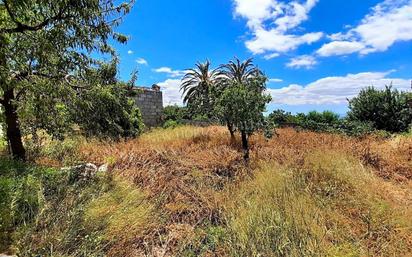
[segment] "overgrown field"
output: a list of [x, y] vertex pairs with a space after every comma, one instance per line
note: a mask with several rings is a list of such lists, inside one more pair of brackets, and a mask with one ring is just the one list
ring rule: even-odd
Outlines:
[[[23, 256], [39, 255], [46, 256], [311, 256], [410, 256], [412, 249], [412, 137], [408, 136], [350, 138], [343, 136], [285, 129], [276, 130], [278, 135], [269, 140], [258, 135], [251, 138], [251, 161], [247, 166], [243, 161], [240, 144], [231, 142], [225, 127], [211, 127], [203, 128], [184, 126], [171, 129], [160, 129], [143, 134], [140, 138], [124, 142], [104, 142], [69, 139], [62, 144], [48, 142], [43, 150], [30, 155], [36, 165], [28, 166], [1, 159], [0, 213], [0, 252], [18, 253]], [[89, 181], [79, 181], [58, 170], [59, 166], [70, 165], [78, 162], [109, 163], [109, 172], [99, 174]]]

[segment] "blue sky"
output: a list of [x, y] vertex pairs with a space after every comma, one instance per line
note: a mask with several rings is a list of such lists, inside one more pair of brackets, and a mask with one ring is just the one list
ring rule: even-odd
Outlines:
[[139, 70], [139, 85], [149, 86], [155, 83], [162, 87], [165, 105], [172, 104], [181, 104], [179, 88], [182, 71], [193, 66], [198, 61], [210, 60], [214, 66], [227, 62], [235, 56], [241, 59], [253, 57], [255, 62], [265, 73], [271, 79], [267, 86], [273, 100], [268, 109], [282, 108], [294, 112], [329, 109], [342, 114], [346, 112], [347, 100], [357, 94], [361, 88], [371, 85], [381, 87], [392, 82], [394, 86], [402, 90], [409, 90], [412, 76], [412, 0], [298, 0], [292, 1], [270, 0], [173, 0], [137, 0], [133, 9], [117, 30], [131, 37], [127, 45], [116, 45], [121, 60], [119, 77], [127, 79], [134, 68]]

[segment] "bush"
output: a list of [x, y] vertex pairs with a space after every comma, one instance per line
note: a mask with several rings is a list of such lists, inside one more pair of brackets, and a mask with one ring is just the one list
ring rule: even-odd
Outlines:
[[410, 125], [412, 122], [412, 113], [408, 103], [410, 94], [393, 89], [388, 85], [385, 89], [381, 90], [376, 89], [373, 87], [369, 87], [361, 91], [358, 96], [349, 101], [349, 107], [348, 118], [351, 120], [365, 122], [371, 122], [374, 128], [380, 130], [385, 130], [391, 132], [404, 132], [408, 130]]
[[353, 121], [346, 119], [342, 119], [336, 126], [334, 130], [338, 132], [343, 133], [350, 136], [361, 136], [373, 133], [375, 130], [372, 124], [370, 123], [357, 121]]
[[163, 128], [167, 129], [168, 128], [175, 128], [180, 125], [179, 124], [177, 121], [173, 120], [168, 120], [164, 123]]
[[284, 123], [292, 123], [296, 122], [296, 118], [289, 112], [285, 112], [284, 110], [279, 109], [274, 111], [268, 116], [268, 122], [277, 125]]
[[166, 121], [171, 120], [179, 122], [185, 119], [191, 119], [191, 115], [190, 115], [187, 107], [180, 107], [176, 105], [172, 105], [170, 106], [166, 106], [163, 110], [163, 120]]
[[299, 113], [293, 116], [290, 112], [286, 112], [282, 110], [274, 110], [268, 117], [268, 121], [272, 124], [279, 124], [279, 125], [291, 123], [299, 128], [319, 132], [342, 133], [351, 136], [362, 136], [371, 133], [375, 131], [371, 122], [358, 121], [345, 119], [341, 119], [338, 114], [331, 111], [324, 111], [322, 112], [312, 111], [307, 114]]
[[321, 123], [331, 125], [338, 123], [340, 118], [339, 119], [339, 115], [331, 111], [324, 111], [322, 112], [312, 111], [308, 113], [305, 118], [306, 121], [312, 121], [317, 123]]

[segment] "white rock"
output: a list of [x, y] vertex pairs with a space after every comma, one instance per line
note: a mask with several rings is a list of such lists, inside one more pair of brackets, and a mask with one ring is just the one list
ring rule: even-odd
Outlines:
[[108, 170], [108, 164], [104, 164], [102, 165], [98, 168], [98, 172], [107, 172]]

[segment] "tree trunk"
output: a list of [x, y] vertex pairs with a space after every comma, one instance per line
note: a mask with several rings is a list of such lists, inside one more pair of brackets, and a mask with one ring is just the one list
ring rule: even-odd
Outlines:
[[14, 159], [18, 159], [24, 161], [26, 160], [25, 150], [23, 145], [21, 131], [19, 125], [16, 105], [13, 103], [14, 97], [14, 89], [9, 89], [4, 91], [4, 95], [3, 104], [5, 117], [6, 127], [6, 133], [12, 155]]
[[231, 142], [234, 143], [235, 141], [235, 136], [233, 126], [229, 121], [225, 122], [227, 123], [227, 127], [230, 133], [231, 138]]
[[244, 154], [244, 159], [247, 163], [249, 160], [249, 151], [248, 138], [246, 133], [242, 131], [241, 134], [242, 142], [242, 146]]

